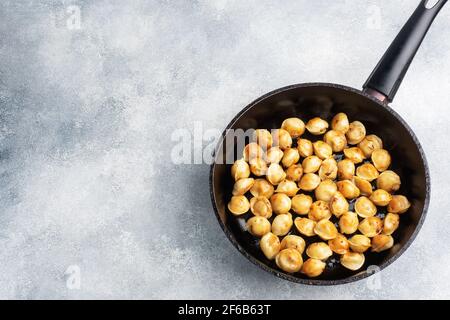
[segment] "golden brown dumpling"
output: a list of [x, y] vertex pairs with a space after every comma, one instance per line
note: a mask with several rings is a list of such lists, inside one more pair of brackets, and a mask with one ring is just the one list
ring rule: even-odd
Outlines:
[[252, 212], [255, 216], [260, 216], [269, 219], [272, 215], [272, 207], [270, 202], [266, 197], [260, 196], [258, 197], [253, 197], [250, 201], [250, 208]]
[[303, 263], [303, 260], [301, 255], [297, 250], [293, 249], [284, 249], [279, 252], [275, 260], [278, 267], [282, 270], [289, 273], [294, 273], [300, 271], [301, 268]]
[[333, 253], [329, 246], [326, 243], [322, 242], [316, 242], [318, 243], [314, 243], [310, 244], [306, 250], [306, 254], [311, 258], [319, 260], [325, 260], [329, 258]]
[[247, 162], [242, 159], [236, 161], [235, 162], [232, 166], [231, 170], [231, 174], [235, 181], [242, 179], [247, 178], [250, 176], [250, 168]]
[[325, 142], [331, 146], [333, 152], [339, 152], [343, 151], [347, 144], [347, 141], [344, 133], [340, 131], [333, 130], [329, 130], [324, 136], [324, 142]]
[[331, 122], [332, 129], [338, 131], [339, 131], [345, 134], [349, 129], [349, 121], [347, 115], [344, 113], [337, 113], [333, 118]]
[[253, 185], [250, 190], [250, 193], [255, 197], [263, 196], [264, 197], [269, 198], [273, 195], [274, 191], [274, 189], [273, 185], [268, 182], [267, 180], [263, 179], [256, 179]]
[[344, 234], [351, 234], [355, 233], [358, 229], [359, 221], [357, 214], [353, 212], [349, 211], [350, 212], [345, 213], [339, 218], [339, 222], [340, 232]]
[[292, 210], [296, 213], [301, 215], [305, 215], [309, 213], [313, 200], [311, 196], [303, 194], [298, 194], [300, 195], [295, 195], [291, 200], [292, 206]]
[[275, 259], [275, 258], [280, 251], [281, 247], [281, 244], [279, 238], [275, 235], [273, 233], [269, 232], [262, 237], [259, 243], [261, 249], [267, 259], [271, 260]]
[[337, 237], [338, 233], [337, 229], [332, 222], [326, 219], [323, 219], [316, 224], [314, 231], [318, 236], [324, 240], [329, 240], [333, 239]]
[[304, 175], [303, 175], [298, 185], [301, 190], [308, 191], [312, 191], [316, 188], [317, 188], [321, 181], [320, 177], [317, 175], [313, 173], [308, 173]]
[[282, 193], [275, 193], [270, 197], [270, 201], [272, 208], [273, 212], [276, 214], [284, 214], [288, 213], [291, 208], [291, 199], [286, 194]]
[[296, 182], [300, 181], [301, 178], [303, 174], [303, 170], [302, 166], [298, 164], [295, 164], [291, 166], [286, 170], [286, 178], [289, 180]]
[[330, 211], [328, 202], [323, 201], [319, 200], [319, 201], [314, 202], [311, 206], [310, 210], [308, 214], [308, 218], [315, 221], [319, 221], [325, 219], [329, 219], [331, 216], [331, 211]]
[[249, 219], [246, 224], [248, 232], [254, 236], [257, 237], [261, 237], [270, 232], [271, 228], [271, 226], [270, 222], [266, 218], [259, 216], [254, 216]]
[[293, 249], [297, 250], [301, 255], [304, 252], [306, 245], [305, 241], [302, 237], [294, 235], [287, 235], [282, 239], [281, 244], [281, 250], [286, 249]]
[[400, 214], [404, 213], [410, 208], [411, 204], [407, 198], [405, 196], [401, 195], [394, 195], [389, 203], [387, 208], [388, 212]]
[[349, 243], [347, 239], [344, 235], [340, 234], [338, 234], [335, 238], [328, 241], [328, 244], [331, 250], [336, 253], [341, 255], [347, 253], [349, 250]]
[[305, 131], [305, 125], [303, 121], [301, 119], [297, 118], [289, 118], [285, 120], [284, 120], [281, 126], [281, 128], [285, 130], [289, 133], [292, 138], [296, 138], [302, 135]]
[[273, 146], [278, 146], [280, 149], [285, 150], [289, 148], [291, 148], [293, 142], [289, 132], [283, 129], [275, 129], [277, 130], [272, 130], [272, 134]]
[[315, 229], [316, 223], [316, 222], [310, 219], [297, 217], [294, 222], [294, 224], [296, 228], [301, 234], [306, 236], [309, 237], [315, 236], [314, 227]]
[[381, 219], [375, 216], [370, 217], [364, 219], [364, 220], [359, 223], [358, 229], [362, 234], [370, 238], [371, 238], [378, 234], [382, 231], [383, 227], [383, 223]]
[[317, 117], [308, 121], [306, 125], [306, 129], [312, 134], [315, 135], [319, 135], [324, 134], [327, 130], [329, 126], [328, 122], [318, 117]]
[[311, 141], [306, 139], [298, 139], [297, 142], [297, 150], [298, 150], [301, 157], [305, 158], [313, 155], [313, 146]]
[[326, 180], [330, 179], [331, 180], [335, 180], [337, 177], [338, 168], [336, 160], [334, 158], [330, 158], [325, 160], [324, 160], [321, 165], [318, 173], [321, 180]]
[[317, 277], [321, 275], [325, 269], [326, 265], [326, 263], [320, 260], [316, 259], [309, 258], [308, 260], [304, 262], [300, 272], [311, 278]]
[[373, 152], [373, 151], [384, 148], [383, 147], [383, 143], [381, 139], [377, 136], [373, 134], [369, 135], [367, 135], [358, 145], [358, 146], [363, 152], [366, 158], [370, 158]]
[[269, 130], [263, 129], [256, 129], [254, 133], [254, 139], [263, 149], [267, 149], [271, 148], [273, 141], [272, 136]]
[[248, 200], [245, 196], [241, 195], [239, 196], [233, 196], [227, 206], [229, 210], [233, 215], [237, 216], [242, 215], [246, 213], [250, 210], [250, 204]]
[[321, 201], [329, 202], [333, 196], [337, 191], [337, 187], [333, 180], [324, 180], [319, 184], [315, 190], [315, 196], [317, 200], [323, 200]]

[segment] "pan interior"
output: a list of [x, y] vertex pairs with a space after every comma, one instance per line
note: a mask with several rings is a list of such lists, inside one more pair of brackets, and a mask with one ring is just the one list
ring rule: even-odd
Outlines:
[[[328, 84], [305, 84], [284, 88], [271, 93], [257, 100], [244, 109], [230, 124], [228, 129], [240, 129], [263, 128], [272, 129], [279, 128], [283, 120], [290, 117], [298, 117], [305, 121], [315, 117], [320, 117], [329, 121], [337, 112], [345, 112], [351, 121], [357, 120], [363, 122], [367, 130], [367, 134], [376, 134], [383, 140], [384, 146], [392, 155], [393, 161], [391, 169], [400, 175], [402, 183], [401, 189], [396, 193], [406, 195], [412, 204], [410, 210], [401, 216], [400, 228], [394, 233], [395, 244], [393, 248], [381, 253], [366, 253], [366, 263], [358, 274], [342, 267], [339, 263], [339, 256], [335, 255], [328, 260], [326, 270], [319, 278], [309, 279], [299, 273], [287, 274], [277, 268], [274, 262], [265, 258], [258, 246], [258, 240], [244, 230], [245, 221], [250, 215], [235, 219], [226, 209], [226, 205], [231, 197], [233, 182], [230, 173], [231, 164], [214, 164], [211, 173], [211, 192], [217, 215], [226, 234], [236, 247], [248, 258], [268, 271], [288, 280], [311, 284], [336, 284], [358, 280], [368, 275], [367, 268], [371, 266], [385, 267], [399, 256], [412, 241], [422, 222], [428, 199], [428, 174], [422, 151], [414, 135], [401, 118], [388, 107], [384, 106], [356, 90], [341, 86]], [[242, 150], [231, 150], [237, 147], [227, 149], [221, 142], [216, 151], [216, 157], [220, 155], [226, 157], [230, 152], [235, 154], [234, 160], [241, 158]], [[320, 239], [303, 237], [308, 243], [320, 241]]]

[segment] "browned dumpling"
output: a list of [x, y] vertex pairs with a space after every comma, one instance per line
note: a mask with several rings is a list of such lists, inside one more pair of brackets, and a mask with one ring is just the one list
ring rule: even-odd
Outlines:
[[339, 218], [342, 215], [349, 211], [349, 204], [347, 200], [340, 192], [336, 192], [330, 200], [329, 205], [331, 213], [335, 215], [335, 216]]
[[329, 158], [325, 160], [324, 160], [321, 165], [319, 169], [318, 174], [321, 180], [326, 180], [330, 179], [331, 180], [335, 180], [337, 177], [338, 168], [336, 160], [333, 158]]
[[382, 189], [390, 193], [392, 193], [400, 189], [401, 184], [401, 180], [399, 176], [393, 171], [389, 170], [382, 172], [378, 177], [376, 181], [377, 187], [378, 189]]
[[250, 201], [250, 208], [252, 213], [256, 216], [260, 216], [269, 219], [272, 215], [272, 207], [270, 202], [266, 197], [260, 196], [258, 197], [253, 197]]
[[299, 182], [303, 174], [303, 168], [302, 166], [298, 164], [293, 164], [295, 165], [291, 165], [286, 171], [286, 177], [287, 179], [295, 182]]
[[381, 234], [373, 237], [372, 242], [372, 251], [375, 252], [381, 252], [389, 249], [393, 247], [394, 243], [394, 238], [390, 235]]
[[364, 235], [370, 238], [371, 238], [380, 233], [381, 233], [383, 227], [383, 223], [381, 219], [375, 216], [370, 217], [366, 218], [365, 219], [361, 221], [358, 227], [358, 230]]
[[250, 192], [254, 197], [258, 197], [260, 196], [264, 197], [269, 198], [273, 195], [274, 191], [274, 189], [273, 185], [268, 182], [267, 180], [263, 179], [256, 179], [254, 182], [253, 186], [251, 187]]
[[285, 180], [281, 182], [280, 182], [277, 187], [275, 191], [277, 193], [284, 193], [290, 197], [294, 197], [299, 189], [294, 181], [289, 180]]
[[329, 246], [326, 243], [322, 242], [316, 242], [318, 243], [314, 243], [310, 244], [306, 250], [306, 254], [311, 258], [319, 260], [327, 260], [333, 253]]
[[278, 236], [283, 236], [287, 234], [290, 230], [293, 224], [292, 214], [288, 213], [286, 214], [280, 214], [275, 217], [272, 223], [272, 233]]
[[349, 252], [343, 255], [342, 254], [340, 261], [343, 266], [348, 269], [354, 271], [358, 270], [363, 266], [365, 262], [365, 258], [364, 254], [360, 253], [353, 252]]
[[338, 233], [337, 229], [332, 222], [326, 219], [323, 219], [316, 224], [314, 231], [318, 236], [324, 240], [329, 240], [333, 239], [337, 237]]
[[355, 174], [355, 163], [348, 159], [344, 159], [344, 160], [338, 162], [337, 165], [338, 170], [337, 172], [339, 180], [352, 180]]
[[312, 191], [318, 187], [321, 181], [320, 177], [317, 175], [313, 173], [307, 173], [302, 176], [298, 185], [301, 190], [308, 191]]
[[376, 215], [377, 211], [377, 209], [374, 203], [368, 198], [364, 196], [362, 196], [357, 199], [354, 205], [355, 212], [361, 217], [364, 218], [370, 217]]
[[303, 194], [298, 194], [300, 195], [295, 195], [291, 200], [292, 206], [292, 210], [296, 213], [301, 215], [305, 215], [309, 213], [313, 200], [311, 196]]
[[263, 129], [256, 129], [254, 133], [254, 139], [262, 148], [267, 149], [271, 148], [272, 147], [273, 139], [271, 134], [269, 130]]
[[370, 199], [375, 205], [380, 206], [387, 206], [392, 199], [392, 195], [386, 191], [382, 189], [377, 189], [370, 195]]
[[297, 118], [291, 118], [284, 120], [281, 126], [281, 128], [285, 130], [289, 133], [292, 138], [296, 138], [302, 135], [305, 131], [305, 125], [303, 121], [301, 119]]
[[346, 132], [347, 142], [352, 145], [355, 145], [359, 143], [364, 139], [366, 135], [366, 131], [365, 127], [362, 123], [358, 121], [355, 121], [349, 124], [349, 130]]
[[370, 182], [378, 178], [379, 174], [379, 173], [375, 167], [371, 164], [369, 163], [365, 163], [357, 168], [356, 171], [356, 175], [360, 178], [364, 179]]
[[268, 169], [266, 161], [261, 158], [254, 158], [249, 161], [251, 173], [258, 177], [260, 177], [266, 175]]
[[395, 213], [400, 214], [404, 213], [409, 209], [411, 205], [409, 201], [405, 196], [401, 195], [394, 195], [388, 205], [387, 210], [392, 213]]
[[278, 146], [276, 147], [272, 147], [267, 151], [266, 155], [266, 159], [269, 164], [275, 163], [278, 164], [280, 163], [284, 155], [284, 152]]
[[249, 191], [252, 187], [254, 183], [255, 180], [252, 178], [243, 178], [245, 179], [241, 179], [235, 182], [232, 192], [233, 196], [243, 195]]
[[324, 219], [328, 219], [331, 217], [331, 213], [328, 202], [323, 201], [319, 200], [319, 201], [314, 202], [311, 206], [310, 210], [308, 214], [308, 218], [315, 221], [319, 221]]
[[269, 232], [262, 237], [259, 243], [261, 249], [267, 259], [271, 260], [275, 259], [275, 258], [280, 251], [281, 249], [281, 244], [279, 238], [275, 235], [273, 233]]
[[285, 149], [284, 155], [281, 161], [284, 167], [287, 168], [295, 164], [299, 161], [300, 157], [298, 150], [294, 148], [290, 148], [286, 150]]
[[284, 214], [288, 213], [291, 208], [291, 198], [285, 194], [283, 193], [274, 193], [270, 198], [270, 202], [274, 213], [277, 214]]
[[391, 157], [388, 151], [383, 149], [380, 149], [376, 150], [372, 153], [371, 158], [372, 162], [378, 171], [382, 172], [388, 169], [391, 163]]
[[249, 219], [246, 224], [248, 232], [254, 236], [258, 237], [262, 237], [263, 236], [271, 231], [271, 225], [268, 219], [264, 217], [258, 216], [254, 216]]
[[349, 129], [349, 121], [347, 115], [344, 113], [337, 113], [333, 118], [331, 124], [332, 129], [338, 131], [339, 131], [345, 134]]
[[357, 234], [353, 236], [348, 240], [351, 249], [353, 252], [362, 253], [363, 253], [368, 250], [371, 246], [371, 242], [370, 238], [369, 238], [364, 235]]
[[339, 152], [343, 151], [347, 144], [347, 141], [344, 133], [340, 131], [334, 130], [329, 130], [324, 136], [324, 142], [325, 142], [331, 146], [333, 152]]
[[297, 217], [294, 222], [294, 224], [297, 230], [303, 235], [309, 237], [315, 236], [315, 234], [314, 229], [317, 223], [314, 221], [310, 219]]
[[399, 226], [400, 221], [400, 217], [398, 214], [392, 213], [388, 213], [385, 217], [383, 223], [383, 234], [387, 235], [391, 235], [396, 231]]
[[322, 261], [317, 259], [309, 258], [308, 260], [304, 262], [300, 272], [311, 278], [317, 277], [321, 275], [325, 269], [326, 265], [326, 263]]
[[315, 196], [317, 200], [321, 200], [327, 202], [329, 202], [334, 195], [337, 191], [337, 187], [335, 182], [332, 180], [324, 180], [319, 184], [315, 190]]
[[340, 234], [338, 234], [335, 238], [328, 241], [328, 244], [331, 250], [336, 253], [342, 255], [348, 252], [350, 247], [349, 243], [347, 239], [344, 235]]
[[324, 134], [327, 130], [329, 126], [328, 122], [318, 117], [317, 117], [308, 121], [306, 125], [306, 129], [312, 134], [315, 135], [319, 135]]
[[293, 249], [297, 250], [301, 255], [304, 252], [306, 245], [305, 241], [302, 237], [294, 235], [287, 235], [282, 239], [281, 244], [281, 250], [286, 249]]
[[353, 163], [358, 164], [364, 161], [365, 160], [365, 156], [361, 149], [357, 147], [352, 147], [343, 150], [345, 157], [353, 162]]
[[344, 234], [351, 234], [355, 233], [358, 229], [359, 224], [359, 220], [357, 214], [353, 212], [350, 211], [340, 216], [339, 222], [340, 232]]
[[235, 181], [237, 181], [241, 179], [249, 178], [250, 174], [250, 168], [247, 162], [242, 159], [236, 161], [235, 162], [232, 166], [231, 170], [231, 174]]
[[360, 191], [359, 190], [352, 181], [348, 180], [341, 180], [343, 181], [339, 181], [336, 183], [338, 190], [344, 197], [348, 199], [352, 199], [356, 198], [360, 195]]
[[242, 215], [246, 213], [250, 210], [250, 204], [248, 200], [245, 196], [241, 195], [239, 196], [233, 196], [227, 206], [229, 210], [233, 215], [237, 216]]
[[286, 174], [283, 169], [280, 165], [276, 163], [272, 163], [268, 168], [266, 176], [266, 179], [273, 185], [277, 185], [281, 182], [286, 178]]
[[372, 184], [368, 181], [357, 176], [354, 176], [354, 180], [353, 178], [354, 183], [359, 190], [360, 190], [360, 194], [366, 196], [371, 196], [372, 192], [373, 194]]
[[247, 145], [246, 145], [243, 151], [243, 156], [244, 160], [248, 162], [249, 161], [252, 159], [257, 158], [264, 158], [264, 150], [256, 143], [251, 143]]
[[313, 146], [311, 141], [306, 139], [298, 139], [297, 142], [297, 150], [298, 150], [301, 157], [305, 158], [313, 155]]
[[283, 129], [277, 129], [272, 131], [272, 134], [273, 146], [278, 146], [280, 149], [285, 150], [289, 148], [291, 148], [293, 142], [289, 132]]
[[309, 156], [304, 159], [302, 163], [303, 170], [305, 174], [310, 173], [314, 173], [318, 171], [322, 164], [322, 160], [319, 157], [315, 156]]
[[285, 249], [280, 251], [276, 257], [275, 261], [276, 261], [277, 266], [282, 270], [286, 272], [291, 273], [299, 272], [302, 266], [303, 262], [302, 256], [301, 255], [297, 250], [290, 248], [289, 249]]
[[366, 158], [370, 158], [373, 152], [373, 151], [384, 148], [383, 147], [383, 143], [381, 139], [377, 136], [373, 134], [369, 135], [367, 135], [358, 145], [358, 146], [363, 152]]
[[314, 154], [322, 160], [324, 160], [331, 157], [333, 153], [332, 147], [328, 144], [323, 141], [320, 141], [320, 140], [313, 143]]

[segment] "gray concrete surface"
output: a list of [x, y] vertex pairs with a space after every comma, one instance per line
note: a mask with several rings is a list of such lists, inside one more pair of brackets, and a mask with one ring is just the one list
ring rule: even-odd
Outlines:
[[256, 268], [235, 250], [221, 231], [213, 214], [208, 193], [208, 168], [206, 164], [176, 165], [171, 160], [171, 134], [176, 129], [194, 130], [195, 123], [206, 129], [222, 129], [244, 105], [267, 91], [298, 82], [325, 81], [360, 87], [392, 39], [419, 2], [408, 0], [384, 1], [379, 0], [331, 1], [206, 0], [186, 1], [24, 1], [2, 0], [0, 7], [0, 298], [43, 299], [136, 298], [222, 298], [315, 299], [450, 298], [450, 187], [450, 110], [450, 6], [446, 7], [438, 18], [409, 72], [393, 105], [416, 132], [427, 153], [432, 175], [432, 198], [428, 219], [414, 244], [399, 260], [381, 273], [378, 286], [366, 281], [335, 287], [308, 287], [283, 281]]

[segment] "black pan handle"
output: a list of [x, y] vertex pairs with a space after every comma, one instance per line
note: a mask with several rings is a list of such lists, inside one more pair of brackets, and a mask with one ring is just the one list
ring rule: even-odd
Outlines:
[[428, 0], [422, 0], [420, 4], [400, 32], [388, 49], [366, 82], [363, 87], [365, 92], [376, 97], [386, 103], [392, 101], [412, 61], [423, 40], [435, 18], [444, 5], [446, 4], [447, 0], [440, 0], [432, 7], [427, 9]]

